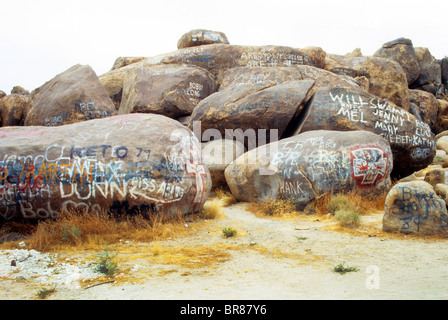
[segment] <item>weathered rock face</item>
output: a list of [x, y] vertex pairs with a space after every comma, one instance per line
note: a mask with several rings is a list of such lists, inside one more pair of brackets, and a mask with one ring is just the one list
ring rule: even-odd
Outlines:
[[414, 115], [388, 101], [362, 91], [351, 90], [339, 87], [329, 87], [319, 89], [308, 104], [297, 130], [296, 133], [321, 129], [346, 131], [351, 130], [366, 130], [382, 136], [390, 143], [394, 156], [394, 174], [401, 176], [406, 176], [429, 165], [433, 160], [435, 153], [435, 138], [430, 128], [427, 124], [416, 119]]
[[438, 99], [439, 106], [438, 107], [438, 115], [435, 132], [438, 133], [448, 130], [448, 101], [444, 100]]
[[410, 102], [416, 105], [418, 114], [414, 114], [420, 119], [427, 124], [428, 124], [433, 132], [436, 132], [436, 127], [438, 120], [439, 107], [439, 103], [437, 99], [436, 99], [434, 95], [428, 92], [421, 90], [413, 89], [415, 90], [409, 90], [410, 98]]
[[108, 210], [113, 214], [156, 213], [167, 215], [186, 214], [200, 209], [208, 196], [211, 186], [210, 172], [201, 161], [201, 147], [195, 136], [187, 129], [176, 121], [160, 115], [138, 114], [131, 114], [87, 121], [58, 127], [14, 127], [0, 128], [0, 218], [7, 220], [18, 219], [39, 219], [52, 218], [72, 209], [84, 209], [92, 211], [103, 209]]
[[409, 102], [408, 85], [406, 75], [402, 67], [395, 61], [388, 59], [376, 57], [350, 57], [338, 55], [327, 55], [325, 69], [339, 74], [343, 74], [355, 77], [364, 76], [369, 79], [370, 85], [369, 92], [381, 98], [386, 99], [407, 110], [409, 109]]
[[[311, 80], [304, 81], [290, 81], [277, 84], [270, 82], [243, 85], [214, 93], [199, 103], [192, 113], [189, 127], [195, 134], [209, 140], [205, 136], [211, 134], [217, 139], [225, 137], [229, 139], [235, 137], [237, 141], [244, 142], [244, 136], [248, 139], [247, 149], [251, 149], [270, 141], [277, 140], [285, 131], [290, 121], [299, 114], [309, 91], [315, 82]], [[197, 123], [201, 124], [199, 130], [195, 128]], [[262, 129], [265, 136], [259, 138]], [[277, 130], [273, 138], [272, 130]]]
[[161, 65], [148, 68], [134, 68], [129, 70], [124, 78], [123, 89], [123, 94], [119, 110], [119, 114], [137, 113], [154, 113], [164, 115], [173, 118], [190, 115], [197, 104], [204, 98], [213, 93], [216, 89], [216, 84], [214, 78], [208, 71], [192, 66], [166, 65]]
[[15, 94], [27, 96], [30, 94], [27, 90], [20, 86], [14, 86], [12, 90], [11, 89], [11, 94]]
[[129, 65], [143, 60], [147, 58], [148, 57], [120, 57], [116, 59], [113, 66], [111, 70], [113, 70], [121, 68]]
[[27, 96], [16, 94], [12, 94], [4, 97], [0, 99], [0, 106], [1, 126], [16, 126], [23, 125], [24, 110], [25, 110], [29, 102]]
[[429, 235], [442, 234], [448, 232], [448, 218], [446, 204], [434, 191], [433, 187], [429, 183], [422, 181], [414, 181], [401, 183], [394, 186], [387, 195], [385, 207], [385, 214], [383, 218], [383, 230], [387, 232], [413, 233], [425, 235]]
[[405, 71], [407, 80], [409, 86], [419, 77], [420, 73], [420, 66], [416, 56], [412, 41], [409, 39], [404, 38], [400, 38], [386, 43], [380, 49], [375, 52], [373, 56], [376, 57], [385, 58], [393, 60], [399, 63]]
[[312, 65], [318, 68], [322, 68], [322, 70], [325, 66], [325, 63], [326, 53], [322, 48], [318, 47], [307, 47], [305, 48], [301, 48], [300, 51], [307, 53], [310, 58], [312, 62]]
[[220, 187], [224, 187], [226, 183], [224, 172], [227, 166], [246, 151], [243, 143], [234, 140], [226, 139], [218, 139], [220, 140], [215, 140], [202, 144], [202, 161], [207, 166], [210, 171], [212, 182], [212, 188]]
[[390, 173], [393, 168], [393, 160], [389, 144], [378, 135], [366, 131], [348, 132], [317, 130], [281, 140], [276, 145], [272, 143], [249, 151], [237, 159], [225, 169], [225, 174], [227, 183], [234, 197], [241, 201], [262, 202], [269, 198], [281, 198], [293, 200], [299, 210], [303, 208], [316, 197], [328, 192], [339, 192], [352, 190], [356, 188], [371, 194], [386, 194], [390, 187]]
[[417, 59], [419, 63], [420, 67], [420, 74], [418, 78], [409, 88], [416, 89], [420, 89], [431, 93], [436, 95], [440, 85], [442, 84], [441, 66], [431, 54], [428, 48], [416, 47], [415, 50]]
[[220, 91], [234, 87], [247, 84], [253, 84], [265, 82], [273, 82], [277, 84], [288, 81], [307, 80], [313, 80], [315, 83], [310, 93], [310, 95], [316, 90], [321, 87], [334, 85], [343, 86], [350, 88], [361, 89], [362, 84], [351, 77], [343, 75], [338, 75], [332, 72], [315, 67], [306, 65], [298, 65], [293, 68], [289, 67], [240, 67], [229, 69], [228, 71], [224, 72], [221, 80]]
[[222, 73], [229, 69], [237, 67], [288, 67], [298, 65], [312, 65], [313, 61], [306, 53], [298, 49], [282, 46], [247, 46], [224, 44], [213, 44], [181, 49], [176, 51], [149, 58], [135, 64], [140, 67], [145, 67], [158, 64], [186, 64], [195, 65], [206, 69], [216, 76], [219, 84]]
[[33, 91], [31, 98], [30, 108], [26, 115], [25, 126], [56, 126], [88, 120], [108, 117], [115, 114], [115, 107], [101, 83], [92, 68], [87, 65], [76, 65], [52, 79], [39, 88]]
[[222, 32], [200, 29], [196, 29], [188, 32], [183, 35], [179, 40], [177, 45], [178, 49], [213, 44], [229, 44], [227, 36]]

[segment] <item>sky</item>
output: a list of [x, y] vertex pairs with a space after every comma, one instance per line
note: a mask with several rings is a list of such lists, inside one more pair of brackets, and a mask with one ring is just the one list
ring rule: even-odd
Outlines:
[[345, 54], [359, 47], [364, 55], [371, 55], [386, 42], [402, 37], [412, 40], [414, 47], [427, 47], [437, 60], [448, 55], [448, 0], [369, 0], [342, 1], [312, 0], [220, 0], [167, 0], [163, 1], [121, 0], [0, 0], [0, 90], [9, 93], [16, 84], [32, 91], [62, 72], [77, 64], [86, 64], [92, 66], [98, 76], [109, 71], [117, 58], [123, 56], [142, 56], [149, 57], [177, 50], [177, 42], [184, 33], [194, 29], [204, 29], [224, 32], [232, 45], [277, 45], [301, 48], [312, 46], [320, 47], [330, 54]]

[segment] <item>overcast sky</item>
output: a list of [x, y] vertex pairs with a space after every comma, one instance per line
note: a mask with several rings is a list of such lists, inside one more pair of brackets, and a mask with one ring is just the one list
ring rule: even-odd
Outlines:
[[19, 85], [31, 91], [75, 64], [88, 64], [100, 75], [110, 70], [116, 58], [123, 56], [152, 56], [176, 50], [179, 38], [185, 33], [193, 29], [205, 29], [225, 32], [231, 44], [242, 45], [280, 45], [298, 48], [318, 45], [328, 53], [345, 54], [359, 47], [364, 55], [372, 55], [383, 43], [401, 37], [411, 38], [415, 47], [428, 47], [435, 58], [440, 59], [448, 54], [448, 2], [444, 0], [369, 1], [361, 0], [348, 1], [300, 0], [249, 0], [176, 0], [154, 1], [128, 0], [0, 0], [0, 89], [9, 94], [13, 86]]

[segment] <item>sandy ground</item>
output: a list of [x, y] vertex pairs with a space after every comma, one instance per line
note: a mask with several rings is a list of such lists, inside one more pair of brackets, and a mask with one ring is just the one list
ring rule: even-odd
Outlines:
[[[332, 299], [428, 299], [443, 300], [448, 299], [448, 253], [446, 239], [427, 239], [408, 236], [389, 236], [381, 232], [382, 213], [362, 217], [362, 224], [356, 233], [335, 231], [334, 221], [313, 216], [301, 216], [289, 219], [261, 218], [245, 210], [247, 204], [239, 203], [226, 208], [224, 217], [204, 222], [193, 222], [185, 228], [197, 228], [186, 237], [161, 241], [155, 244], [127, 243], [117, 248], [122, 259], [118, 267], [125, 272], [118, 273], [112, 281], [103, 277], [87, 283], [80, 282], [76, 285], [57, 284], [55, 292], [46, 299], [54, 300], [154, 300], [216, 300], [262, 300], [266, 299], [287, 300]], [[36, 294], [39, 289], [45, 286], [35, 278], [7, 277], [0, 282], [0, 300], [37, 299]], [[357, 271], [341, 274], [334, 272], [334, 267], [339, 264], [357, 268]], [[237, 230], [236, 236], [229, 238], [223, 237], [222, 230], [226, 226]], [[80, 253], [70, 255], [66, 253], [61, 256], [73, 260], [86, 258]]]

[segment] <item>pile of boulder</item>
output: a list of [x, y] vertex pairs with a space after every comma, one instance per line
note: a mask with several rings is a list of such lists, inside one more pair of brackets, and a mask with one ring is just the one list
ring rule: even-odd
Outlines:
[[30, 93], [17, 86], [10, 94], [0, 93], [0, 215], [3, 220], [53, 218], [70, 209], [107, 210], [115, 214], [147, 212], [166, 215], [187, 214], [199, 211], [213, 188], [228, 187], [237, 200], [262, 202], [269, 198], [291, 199], [301, 210], [324, 194], [359, 190], [370, 194], [387, 195], [383, 230], [427, 234], [443, 233], [448, 230], [447, 206], [448, 182], [444, 174], [448, 167], [448, 79], [448, 57], [437, 61], [426, 48], [414, 47], [411, 40], [402, 38], [387, 42], [371, 56], [363, 56], [359, 49], [345, 55], [328, 54], [320, 47], [255, 46], [231, 45], [223, 31], [193, 30], [179, 38], [177, 50], [154, 57], [119, 57], [108, 72], [98, 76], [89, 65], [77, 65], [58, 75]]

